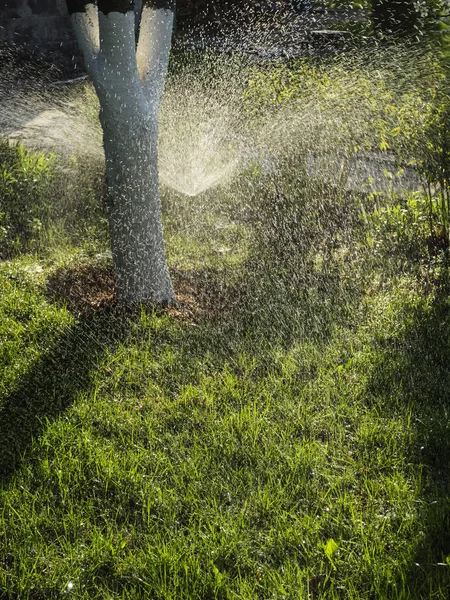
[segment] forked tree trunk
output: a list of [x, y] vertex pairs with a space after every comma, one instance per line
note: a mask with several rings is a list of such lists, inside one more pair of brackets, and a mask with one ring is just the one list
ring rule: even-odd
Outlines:
[[91, 0], [67, 0], [78, 40], [100, 101], [100, 117], [103, 133], [108, 191], [107, 207], [113, 258], [116, 274], [118, 300], [127, 303], [150, 301], [159, 304], [169, 304], [174, 297], [164, 249], [158, 179], [158, 111], [166, 77], [173, 18], [173, 2], [166, 0], [144, 0], [137, 49], [136, 44], [134, 2], [129, 0], [98, 0], [98, 10]]

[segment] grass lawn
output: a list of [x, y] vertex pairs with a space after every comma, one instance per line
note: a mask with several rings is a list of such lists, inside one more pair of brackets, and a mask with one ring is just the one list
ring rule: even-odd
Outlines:
[[448, 599], [450, 595], [450, 313], [448, 255], [430, 239], [419, 196], [402, 197], [353, 192], [308, 176], [302, 165], [302, 147], [281, 158], [276, 172], [266, 174], [252, 167], [230, 183], [190, 199], [164, 188], [163, 203], [168, 256], [179, 305], [161, 312], [148, 307], [126, 312], [114, 304], [111, 264], [100, 220], [94, 236], [90, 227], [79, 245], [47, 236], [45, 245], [24, 254], [15, 252], [0, 263], [0, 600], [107, 599], [203, 600], [210, 599]]

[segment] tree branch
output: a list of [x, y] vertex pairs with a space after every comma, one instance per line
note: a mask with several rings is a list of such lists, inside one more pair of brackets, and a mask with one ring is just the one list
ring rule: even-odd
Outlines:
[[141, 19], [139, 39], [137, 49], [137, 64], [146, 97], [158, 106], [161, 100], [164, 89], [169, 60], [175, 8], [175, 0], [144, 0]]
[[99, 37], [99, 27], [97, 7], [95, 5], [95, 0], [67, 0], [67, 5], [74, 29], [78, 44], [83, 54], [87, 71], [92, 77], [100, 46]]

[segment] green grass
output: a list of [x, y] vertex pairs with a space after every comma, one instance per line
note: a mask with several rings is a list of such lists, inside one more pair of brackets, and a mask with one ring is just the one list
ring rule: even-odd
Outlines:
[[[140, 310], [126, 313], [109, 304], [95, 311], [88, 302], [110, 291], [110, 267], [105, 241], [70, 250], [70, 244], [2, 262], [0, 268], [0, 598], [46, 600], [70, 597], [82, 600], [114, 598], [192, 599], [448, 599], [450, 592], [449, 400], [450, 378], [450, 285], [446, 253], [430, 250], [425, 229], [415, 236], [418, 205], [395, 198], [350, 193], [308, 178], [299, 167], [301, 156], [293, 156], [273, 174], [245, 173], [231, 185], [188, 199], [165, 189], [163, 201], [169, 262], [181, 300], [177, 311]], [[398, 219], [398, 204], [408, 215]]]

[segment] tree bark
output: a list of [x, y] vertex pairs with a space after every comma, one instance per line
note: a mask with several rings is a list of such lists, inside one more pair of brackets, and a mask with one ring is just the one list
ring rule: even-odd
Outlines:
[[[107, 210], [119, 301], [128, 304], [150, 301], [160, 305], [170, 304], [174, 298], [164, 247], [158, 177], [158, 111], [166, 74], [170, 44], [156, 45], [164, 57], [147, 51], [147, 68], [142, 68], [143, 74], [152, 74], [152, 84], [148, 89], [146, 76], [139, 76], [136, 55], [134, 3], [129, 0], [99, 0], [96, 18], [92, 16], [94, 9], [91, 2], [68, 0], [69, 10], [73, 4], [77, 4], [72, 20], [100, 101], [100, 117], [103, 133], [108, 191]], [[138, 41], [141, 45], [152, 44], [163, 28], [163, 38], [167, 39], [167, 20], [162, 19], [160, 29], [156, 21], [152, 36], [147, 36], [147, 42]], [[89, 17], [86, 10], [80, 10], [80, 3], [89, 8]], [[100, 45], [97, 50], [95, 43], [97, 30]], [[161, 72], [157, 61], [167, 66]], [[155, 80], [156, 70], [160, 76]]]
[[102, 110], [101, 119], [103, 129], [107, 179], [109, 194], [107, 209], [110, 230], [112, 251], [116, 274], [118, 299], [127, 303], [149, 300], [158, 304], [167, 304], [174, 298], [165, 256], [161, 218], [161, 209], [158, 185], [157, 150], [157, 115], [135, 107], [133, 118], [124, 119], [118, 111]]

